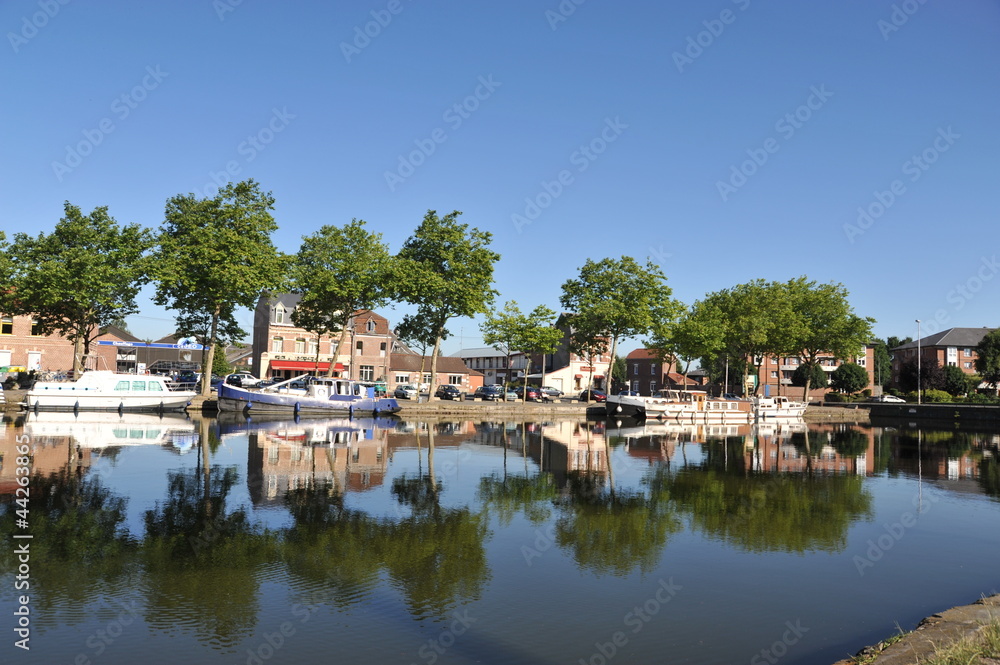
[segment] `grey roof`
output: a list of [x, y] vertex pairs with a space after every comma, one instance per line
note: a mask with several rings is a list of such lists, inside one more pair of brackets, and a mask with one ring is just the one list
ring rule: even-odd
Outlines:
[[[981, 328], [951, 328], [918, 340], [921, 347], [943, 346], [960, 347], [976, 347], [985, 335], [997, 329], [983, 327]], [[902, 345], [890, 350], [917, 348], [917, 340]]]
[[493, 347], [481, 347], [475, 348], [463, 349], [455, 353], [449, 354], [449, 357], [466, 358], [493, 357], [506, 357], [507, 354]]

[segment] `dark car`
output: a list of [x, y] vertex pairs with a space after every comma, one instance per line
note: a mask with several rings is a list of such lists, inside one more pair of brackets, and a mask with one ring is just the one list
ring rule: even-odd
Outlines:
[[437, 387], [435, 392], [435, 396], [442, 399], [455, 400], [463, 400], [463, 393], [455, 386], [450, 384], [444, 384]]
[[542, 392], [540, 388], [532, 386], [528, 386], [527, 388], [521, 388], [515, 389], [519, 399], [523, 398], [527, 401], [545, 401], [549, 398]]
[[641, 394], [637, 391], [631, 390], [622, 390], [618, 392], [619, 397], [620, 396], [638, 396]]
[[580, 393], [579, 398], [580, 401], [592, 401], [601, 402], [606, 401], [607, 395], [604, 391], [596, 390], [585, 390]]
[[479, 398], [488, 401], [496, 401], [503, 400], [506, 392], [499, 386], [490, 385], [477, 388], [474, 394], [474, 398]]

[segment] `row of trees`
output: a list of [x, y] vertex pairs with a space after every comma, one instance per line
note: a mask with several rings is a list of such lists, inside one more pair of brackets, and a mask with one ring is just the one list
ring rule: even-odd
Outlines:
[[[415, 306], [415, 313], [404, 317], [395, 330], [403, 340], [420, 349], [431, 349], [431, 377], [436, 377], [437, 356], [452, 319], [486, 314], [482, 329], [485, 342], [507, 352], [552, 353], [561, 339], [554, 311], [543, 304], [524, 314], [513, 300], [500, 311], [490, 311], [498, 292], [493, 287], [494, 266], [501, 256], [491, 249], [492, 234], [458, 222], [460, 211], [441, 216], [431, 210], [394, 256], [380, 235], [356, 219], [343, 226], [326, 225], [304, 239], [296, 255], [285, 255], [274, 246], [274, 197], [252, 180], [227, 185], [212, 199], [180, 194], [167, 200], [164, 224], [156, 232], [133, 224], [119, 226], [103, 206], [87, 215], [67, 201], [64, 216], [51, 234], [15, 234], [10, 244], [0, 235], [0, 279], [10, 286], [0, 294], [0, 311], [34, 315], [41, 333], [60, 332], [76, 344], [76, 371], [99, 329], [138, 312], [136, 298], [143, 285], [155, 283], [155, 303], [177, 311], [177, 334], [200, 337], [210, 349], [204, 356], [206, 374], [218, 343], [245, 337], [236, 316], [240, 308], [253, 308], [262, 292], [294, 291], [301, 296], [292, 320], [314, 334], [347, 334], [353, 312], [401, 301]], [[804, 358], [804, 393], [821, 355], [851, 361], [872, 339], [873, 319], [855, 315], [842, 284], [815, 282], [803, 276], [783, 282], [756, 280], [709, 294], [689, 307], [675, 299], [659, 266], [625, 256], [586, 261], [576, 277], [563, 283], [560, 304], [569, 314], [570, 351], [588, 359], [610, 352], [609, 377], [619, 343], [625, 338], [639, 338], [686, 373], [697, 360], [713, 380], [759, 371], [763, 357], [798, 356]], [[875, 359], [888, 375], [888, 353]]]
[[[402, 328], [411, 341], [433, 346], [432, 376], [441, 341], [448, 336], [447, 321], [457, 316], [471, 317], [486, 312], [497, 293], [492, 289], [494, 264], [501, 257], [490, 249], [492, 235], [457, 222], [459, 211], [441, 217], [431, 210], [395, 257], [378, 234], [366, 230], [364, 221], [354, 220], [344, 227], [324, 226], [304, 240], [297, 254], [285, 255], [271, 241], [277, 226], [273, 216], [274, 197], [252, 180], [227, 185], [212, 199], [180, 194], [167, 200], [164, 225], [155, 232], [135, 224], [120, 226], [102, 206], [88, 214], [66, 201], [63, 217], [50, 234], [16, 233], [10, 243], [0, 234], [0, 281], [8, 286], [0, 294], [0, 312], [34, 316], [38, 334], [60, 333], [75, 345], [74, 371], [78, 373], [94, 339], [103, 328], [138, 312], [137, 295], [144, 285], [155, 283], [154, 303], [176, 311], [176, 332], [182, 336], [197, 336], [207, 346], [202, 371], [207, 377], [218, 344], [245, 337], [237, 317], [239, 308], [252, 309], [263, 292], [295, 291], [302, 297], [293, 317], [296, 324], [318, 334], [346, 333], [352, 312], [402, 300], [418, 307]], [[205, 395], [211, 389], [207, 380], [202, 387]]]

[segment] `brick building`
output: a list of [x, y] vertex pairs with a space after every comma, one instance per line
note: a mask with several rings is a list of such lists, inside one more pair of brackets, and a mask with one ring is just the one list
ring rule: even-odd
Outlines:
[[922, 364], [929, 365], [936, 361], [940, 367], [955, 366], [970, 376], [976, 374], [975, 363], [977, 356], [975, 348], [986, 335], [996, 329], [984, 327], [980, 328], [951, 328], [889, 350], [892, 358], [892, 385], [898, 388], [901, 368], [908, 362], [916, 362], [918, 350]]
[[325, 372], [332, 360], [338, 376], [364, 381], [383, 382], [388, 381], [390, 357], [399, 346], [386, 318], [370, 310], [360, 310], [353, 315], [343, 342], [337, 350], [333, 348], [340, 338], [340, 332], [318, 336], [292, 323], [292, 314], [301, 297], [296, 294], [264, 295], [259, 299], [255, 313], [251, 359], [252, 372], [260, 377], [285, 379], [306, 373]]
[[[37, 324], [31, 316], [1, 316], [0, 321], [0, 375], [29, 371], [58, 373], [67, 372], [73, 368], [74, 346], [67, 338], [56, 333], [43, 335], [39, 333]], [[134, 369], [136, 358], [136, 349], [125, 346], [101, 345], [96, 342], [143, 342], [137, 338], [114, 326], [108, 326], [92, 341], [89, 357], [85, 358], [84, 365], [87, 369], [97, 369], [117, 371], [130, 371], [125, 369], [130, 366]]]

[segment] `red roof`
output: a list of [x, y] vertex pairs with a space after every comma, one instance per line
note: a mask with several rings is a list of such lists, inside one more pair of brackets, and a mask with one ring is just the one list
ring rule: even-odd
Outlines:
[[626, 359], [633, 360], [653, 359], [657, 359], [657, 350], [653, 349], [637, 349], [627, 354]]
[[[685, 377], [681, 374], [673, 372], [669, 372], [668, 376], [671, 381], [676, 384], [681, 384], [685, 383]], [[698, 385], [698, 383], [695, 379], [688, 378], [686, 381], [686, 385]]]

